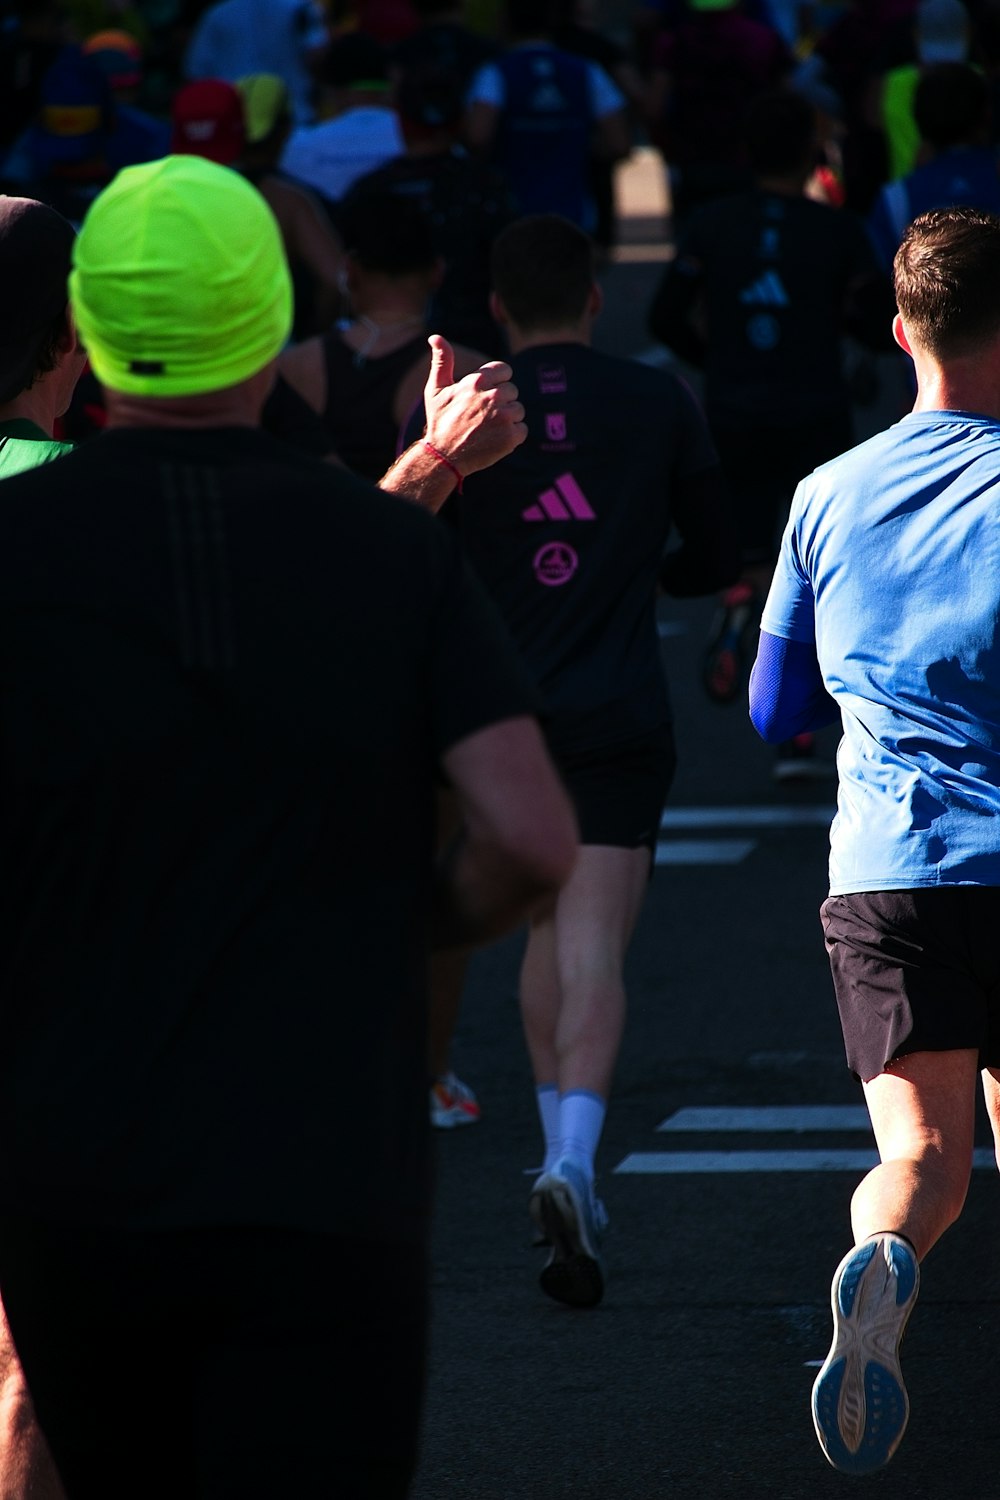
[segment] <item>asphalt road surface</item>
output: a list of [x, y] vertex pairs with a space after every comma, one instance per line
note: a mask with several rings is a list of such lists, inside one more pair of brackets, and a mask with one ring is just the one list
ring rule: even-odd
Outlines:
[[[979, 1123], [977, 1164], [964, 1216], [928, 1257], [902, 1354], [912, 1414], [902, 1447], [888, 1468], [867, 1480], [848, 1480], [826, 1465], [812, 1432], [810, 1384], [830, 1344], [830, 1275], [850, 1243], [848, 1200], [875, 1151], [859, 1091], [847, 1072], [817, 915], [826, 882], [827, 831], [835, 794], [833, 780], [782, 786], [772, 780], [772, 752], [757, 741], [742, 704], [720, 709], [701, 693], [697, 667], [713, 604], [662, 605], [663, 652], [674, 695], [680, 762], [655, 869], [627, 968], [631, 1012], [597, 1170], [611, 1225], [605, 1243], [608, 1277], [604, 1301], [595, 1311], [568, 1310], [544, 1298], [536, 1283], [544, 1252], [532, 1248], [526, 1198], [541, 1151], [515, 996], [520, 937], [479, 955], [467, 985], [455, 1054], [456, 1069], [477, 1089], [484, 1111], [479, 1125], [436, 1135], [439, 1182], [434, 1237], [433, 1334], [423, 1459], [412, 1500], [818, 1500], [851, 1494], [885, 1500], [1000, 1500], [1000, 1439], [995, 1368], [1000, 1262], [997, 1252], [998, 1187], [984, 1114]], [[665, 250], [656, 162], [641, 157], [627, 173], [625, 243], [605, 278], [608, 306], [598, 343], [633, 356], [645, 351], [644, 314]], [[878, 420], [878, 407], [858, 413], [862, 427]], [[830, 730], [821, 745], [831, 756], [837, 739]]]

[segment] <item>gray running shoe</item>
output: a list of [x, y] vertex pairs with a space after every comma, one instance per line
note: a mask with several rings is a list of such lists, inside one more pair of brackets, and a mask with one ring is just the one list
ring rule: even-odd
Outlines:
[[919, 1288], [919, 1266], [911, 1245], [899, 1236], [883, 1232], [855, 1247], [840, 1263], [832, 1282], [833, 1344], [815, 1382], [812, 1394], [812, 1410], [817, 1436], [826, 1458], [837, 1470], [854, 1475], [867, 1475], [886, 1464], [898, 1447], [907, 1426], [909, 1404], [899, 1365], [899, 1346]]
[[594, 1307], [601, 1301], [604, 1288], [604, 1273], [599, 1250], [601, 1233], [608, 1222], [602, 1204], [594, 1197], [592, 1185], [584, 1172], [571, 1160], [563, 1158], [536, 1180], [529, 1202], [529, 1210], [543, 1240], [550, 1248], [549, 1258], [540, 1275], [540, 1287], [553, 1299], [577, 1307]]

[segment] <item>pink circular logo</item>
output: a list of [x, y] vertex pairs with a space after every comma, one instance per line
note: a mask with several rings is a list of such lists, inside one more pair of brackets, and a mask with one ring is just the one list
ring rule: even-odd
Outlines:
[[552, 542], [542, 547], [535, 556], [533, 564], [538, 581], [547, 586], [560, 586], [569, 581], [575, 573], [579, 565], [578, 555], [572, 547], [562, 542]]

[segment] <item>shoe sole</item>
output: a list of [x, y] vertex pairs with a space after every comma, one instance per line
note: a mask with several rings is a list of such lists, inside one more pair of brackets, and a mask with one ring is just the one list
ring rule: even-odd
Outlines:
[[587, 1237], [583, 1207], [572, 1185], [561, 1179], [554, 1179], [547, 1183], [543, 1181], [533, 1192], [529, 1201], [529, 1211], [545, 1243], [551, 1247], [551, 1257], [539, 1276], [540, 1288], [552, 1299], [574, 1307], [594, 1307], [601, 1301], [604, 1289], [603, 1272], [596, 1248]]
[[898, 1448], [908, 1422], [909, 1404], [899, 1364], [899, 1346], [919, 1288], [919, 1266], [911, 1251], [898, 1239], [883, 1237], [858, 1246], [843, 1259], [834, 1276], [831, 1299], [834, 1322], [834, 1342], [813, 1386], [812, 1409], [817, 1438], [830, 1465], [847, 1474], [866, 1475], [884, 1466]]
[[465, 1111], [457, 1110], [436, 1112], [432, 1110], [431, 1115], [431, 1126], [438, 1129], [450, 1129], [478, 1123], [480, 1118], [480, 1114], [471, 1114]]

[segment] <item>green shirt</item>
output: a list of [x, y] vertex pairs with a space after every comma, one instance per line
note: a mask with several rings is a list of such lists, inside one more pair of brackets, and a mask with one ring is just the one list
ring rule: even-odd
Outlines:
[[74, 445], [51, 438], [32, 421], [22, 418], [17, 418], [0, 423], [0, 480], [53, 461], [72, 451]]

